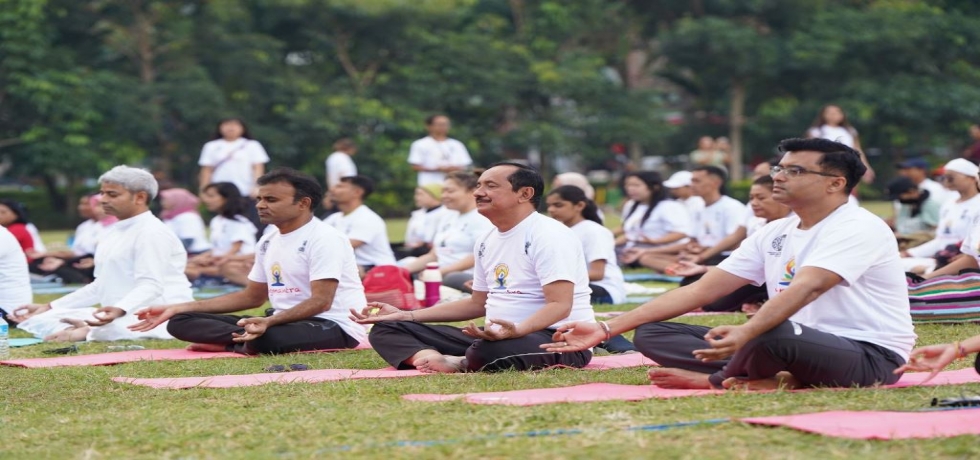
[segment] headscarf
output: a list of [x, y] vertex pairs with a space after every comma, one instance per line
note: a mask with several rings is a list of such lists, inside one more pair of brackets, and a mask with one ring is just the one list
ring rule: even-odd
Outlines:
[[166, 209], [161, 210], [161, 218], [164, 220], [170, 220], [181, 214], [189, 212], [197, 213], [199, 202], [199, 198], [186, 189], [176, 188], [169, 189], [160, 191], [161, 203]]
[[586, 177], [582, 174], [574, 172], [568, 172], [566, 173], [559, 174], [555, 177], [554, 186], [556, 187], [566, 185], [574, 186], [583, 190], [587, 198], [591, 200], [595, 200], [595, 190]]
[[[108, 214], [103, 211], [102, 214], [102, 218], [98, 220], [98, 223], [102, 225], [103, 227], [107, 227], [117, 222], [118, 218], [114, 216]], [[89, 206], [92, 208], [101, 208], [101, 202], [102, 194], [94, 194], [89, 197]]]

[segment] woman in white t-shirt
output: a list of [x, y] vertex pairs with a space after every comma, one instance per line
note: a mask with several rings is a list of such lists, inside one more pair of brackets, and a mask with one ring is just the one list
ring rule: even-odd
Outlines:
[[161, 220], [174, 232], [184, 245], [189, 255], [199, 254], [211, 249], [206, 236], [204, 222], [198, 211], [199, 199], [187, 190], [178, 188], [163, 190], [159, 192], [161, 208]]
[[627, 197], [633, 202], [624, 211], [623, 223], [616, 242], [621, 254], [621, 262], [631, 267], [641, 267], [636, 261], [641, 248], [648, 248], [683, 242], [694, 231], [688, 211], [683, 204], [668, 198], [659, 173], [651, 171], [629, 173], [624, 182], [624, 187]]
[[188, 259], [185, 273], [189, 280], [212, 279], [224, 281], [224, 273], [236, 262], [248, 262], [254, 257], [256, 238], [256, 228], [245, 216], [245, 201], [234, 184], [227, 182], [208, 184], [202, 194], [202, 200], [209, 211], [215, 214], [209, 224], [211, 249]]
[[245, 124], [241, 119], [230, 118], [219, 121], [214, 139], [203, 146], [199, 162], [201, 168], [199, 176], [199, 185], [202, 189], [209, 184], [220, 182], [230, 182], [236, 185], [243, 196], [250, 197], [254, 195], [256, 179], [265, 173], [265, 164], [269, 162], [269, 157], [264, 148], [258, 141], [253, 140]]
[[[841, 143], [858, 151], [867, 170], [861, 181], [868, 184], [874, 181], [875, 173], [862, 149], [857, 131], [848, 120], [846, 114], [841, 107], [833, 104], [823, 106], [806, 133], [808, 138], [817, 138], [826, 139]], [[852, 196], [857, 196], [856, 188], [852, 192]]]
[[426, 254], [432, 249], [433, 241], [441, 225], [441, 221], [451, 215], [455, 215], [456, 211], [449, 210], [442, 204], [442, 184], [428, 184], [416, 187], [414, 195], [414, 202], [417, 209], [412, 212], [406, 227], [404, 243], [395, 248], [396, 258], [401, 259], [409, 257], [418, 257]]
[[474, 174], [461, 171], [449, 172], [443, 184], [442, 201], [447, 209], [458, 212], [443, 219], [433, 241], [433, 249], [428, 253], [402, 265], [411, 272], [418, 273], [425, 269], [426, 263], [437, 262], [443, 279], [443, 285], [466, 292], [471, 292], [469, 284], [473, 279], [474, 256], [473, 251], [477, 239], [483, 236], [493, 228], [492, 223], [477, 211], [475, 199], [473, 195], [477, 184], [477, 178]]

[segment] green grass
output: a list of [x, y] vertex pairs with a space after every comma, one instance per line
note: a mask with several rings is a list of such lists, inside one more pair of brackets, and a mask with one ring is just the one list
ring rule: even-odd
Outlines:
[[[913, 411], [927, 406], [931, 398], [977, 393], [980, 385], [882, 390], [874, 389], [757, 394], [735, 393], [717, 396], [631, 402], [613, 402], [516, 407], [403, 401], [399, 396], [410, 393], [458, 393], [565, 386], [593, 382], [645, 384], [645, 370], [640, 368], [603, 371], [554, 370], [530, 373], [503, 373], [301, 384], [276, 384], [236, 389], [159, 390], [113, 383], [111, 377], [172, 377], [257, 373], [270, 364], [304, 363], [314, 369], [333, 368], [375, 369], [386, 365], [372, 350], [324, 354], [309, 354], [195, 361], [134, 363], [102, 367], [36, 369], [0, 368], [4, 394], [0, 401], [0, 459], [71, 458], [257, 458], [520, 458], [533, 459], [576, 458], [691, 458], [730, 459], [753, 458], [968, 458], [980, 456], [980, 447], [974, 437], [908, 441], [856, 441], [822, 437], [789, 430], [754, 427], [736, 422], [675, 429], [661, 432], [625, 431], [626, 427], [689, 421], [836, 410], [880, 410]], [[980, 325], [926, 325], [917, 327], [920, 345], [946, 342], [980, 334]], [[581, 429], [582, 435], [505, 438], [501, 434], [556, 429]], [[681, 318], [685, 322], [707, 325], [734, 324], [744, 321], [743, 315]], [[12, 350], [15, 358], [39, 357], [55, 343]], [[178, 341], [147, 341], [139, 344], [157, 349], [185, 346]], [[107, 343], [80, 343], [83, 353], [106, 352]], [[430, 446], [396, 446], [397, 441], [442, 441]], [[596, 307], [601, 311], [629, 309], [630, 305]], [[963, 368], [971, 364], [964, 359], [956, 365]]]

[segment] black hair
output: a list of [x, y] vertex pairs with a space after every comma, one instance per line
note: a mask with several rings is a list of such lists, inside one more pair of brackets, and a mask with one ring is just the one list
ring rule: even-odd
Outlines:
[[335, 151], [345, 151], [356, 147], [356, 143], [352, 139], [344, 137], [334, 142], [333, 146], [332, 146]]
[[758, 185], [763, 186], [771, 190], [772, 190], [774, 183], [773, 178], [769, 175], [765, 175], [757, 178], [758, 179], [753, 180], [752, 185]]
[[834, 104], [823, 105], [810, 125], [811, 128], [819, 128], [826, 123], [824, 116], [824, 114], [829, 107], [836, 107], [841, 111], [842, 117], [840, 125], [842, 127], [849, 131], [852, 135], [856, 135], [856, 131], [848, 119], [846, 113], [841, 106]]
[[276, 183], [289, 183], [295, 189], [293, 202], [297, 203], [304, 198], [309, 198], [311, 201], [311, 209], [319, 205], [322, 201], [324, 193], [320, 184], [315, 178], [310, 175], [288, 167], [279, 167], [259, 177], [255, 183], [260, 186]]
[[662, 201], [667, 200], [667, 193], [662, 184], [663, 183], [661, 175], [655, 171], [640, 171], [629, 173], [624, 177], [624, 181], [630, 177], [635, 177], [640, 180], [646, 185], [650, 192], [650, 197], [647, 203], [634, 202], [623, 218], [624, 220], [632, 215], [641, 203], [648, 206], [641, 220], [640, 225], [642, 226], [650, 216], [657, 205]]
[[425, 124], [426, 126], [430, 126], [434, 123], [435, 119], [441, 117], [446, 117], [448, 120], [448, 116], [445, 115], [440, 113], [435, 113], [437, 114], [432, 114], [426, 117], [425, 120]]
[[818, 152], [823, 154], [818, 164], [823, 170], [841, 174], [846, 180], [845, 192], [849, 194], [867, 171], [867, 167], [863, 163], [860, 155], [856, 150], [841, 143], [829, 140], [816, 138], [810, 139], [793, 138], [783, 140], [778, 144], [778, 148], [781, 153], [807, 151]]
[[467, 190], [475, 190], [478, 183], [478, 176], [472, 173], [461, 171], [454, 171], [446, 174], [446, 179], [455, 181]]
[[205, 191], [213, 188], [219, 195], [225, 199], [225, 202], [218, 211], [218, 214], [229, 219], [234, 219], [239, 215], [247, 215], [248, 206], [246, 201], [235, 184], [228, 182], [219, 182], [209, 184], [205, 187]]
[[549, 192], [548, 196], [554, 195], [558, 195], [563, 201], [567, 201], [576, 204], [584, 202], [585, 206], [581, 212], [582, 217], [586, 219], [602, 225], [604, 223], [598, 213], [598, 208], [595, 202], [587, 198], [584, 191], [580, 188], [575, 186], [568, 185], [558, 187]]
[[510, 174], [507, 179], [515, 193], [524, 187], [530, 187], [534, 190], [531, 199], [531, 203], [535, 208], [539, 207], [544, 190], [544, 180], [540, 173], [532, 167], [517, 162], [503, 161], [491, 165], [489, 169], [500, 166], [511, 166], [518, 169]]
[[23, 203], [10, 199], [0, 199], [0, 205], [3, 205], [9, 208], [16, 216], [16, 220], [12, 224], [20, 223], [21, 224], [27, 224], [29, 223], [27, 210]]
[[231, 118], [225, 118], [219, 121], [216, 126], [213, 138], [214, 140], [223, 138], [221, 131], [221, 126], [226, 123], [231, 122], [235, 122], [239, 123], [242, 127], [242, 133], [241, 137], [247, 139], [252, 139], [251, 135], [249, 131], [248, 127], [242, 119], [233, 117]]
[[366, 200], [373, 192], [375, 188], [374, 182], [370, 178], [359, 175], [347, 176], [341, 178], [340, 181], [345, 183], [349, 183], [362, 190], [362, 200]]

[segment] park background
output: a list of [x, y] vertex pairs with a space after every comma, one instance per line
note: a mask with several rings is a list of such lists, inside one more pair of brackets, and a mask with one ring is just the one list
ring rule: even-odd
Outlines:
[[451, 135], [465, 142], [479, 166], [503, 159], [536, 159], [547, 176], [571, 167], [582, 171], [617, 167], [614, 151], [640, 166], [643, 157], [659, 158], [674, 167], [702, 135], [731, 137], [738, 163], [752, 164], [771, 157], [777, 140], [802, 135], [822, 105], [835, 102], [847, 111], [879, 176], [874, 186], [862, 188], [865, 199], [878, 198], [898, 159], [926, 155], [937, 165], [958, 154], [968, 143], [967, 126], [980, 120], [980, 3], [969, 0], [413, 0], [0, 0], [0, 194], [27, 202], [35, 222], [44, 229], [73, 227], [75, 197], [94, 188], [93, 178], [115, 164], [142, 165], [177, 185], [194, 189], [200, 150], [222, 117], [242, 117], [273, 158], [270, 166], [292, 166], [323, 178], [324, 160], [336, 138], [353, 137], [361, 147], [355, 159], [361, 171], [383, 185], [368, 203], [387, 217], [407, 215], [415, 176], [406, 161], [410, 142], [424, 135], [423, 119], [430, 113], [443, 112], [455, 121]]

